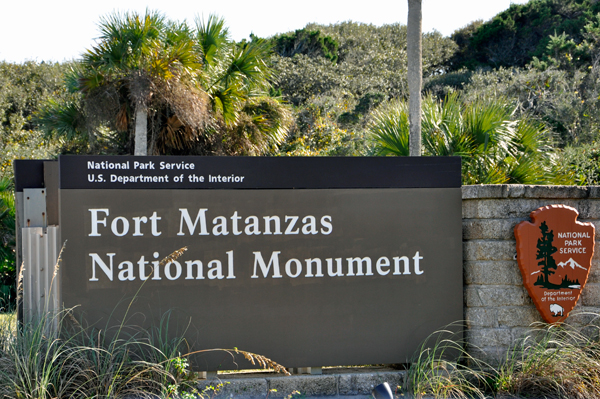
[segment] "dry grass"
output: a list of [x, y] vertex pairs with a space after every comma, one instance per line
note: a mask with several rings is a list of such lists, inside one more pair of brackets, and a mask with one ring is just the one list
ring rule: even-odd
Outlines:
[[[259, 367], [268, 368], [287, 374], [286, 370], [279, 364], [261, 355], [234, 349], [214, 349], [191, 352], [184, 338], [173, 338], [169, 328], [170, 313], [165, 314], [157, 327], [143, 328], [121, 324], [109, 329], [86, 328], [73, 315], [72, 310], [68, 309], [54, 314], [50, 312], [35, 317], [33, 323], [24, 323], [17, 328], [16, 314], [0, 314], [0, 398], [37, 399], [70, 398], [123, 398], [127, 397], [194, 398], [210, 396], [215, 393], [215, 387], [210, 387], [204, 392], [198, 392], [196, 386], [198, 375], [191, 370], [188, 358], [195, 353], [213, 351], [223, 351], [243, 357]], [[183, 247], [161, 260], [162, 265], [179, 257], [187, 248]], [[54, 326], [62, 326], [60, 331]]]
[[24, 325], [17, 330], [14, 314], [3, 315], [0, 319], [0, 397], [25, 399], [60, 398], [91, 398], [158, 397], [164, 398], [177, 397], [201, 397], [214, 395], [214, 387], [203, 393], [196, 390], [198, 374], [191, 370], [188, 357], [196, 353], [223, 351], [245, 358], [257, 366], [287, 374], [283, 366], [261, 355], [235, 349], [213, 349], [190, 352], [184, 338], [170, 339], [168, 315], [157, 328], [145, 329], [119, 326], [119, 334], [98, 330], [81, 328], [80, 323], [69, 323], [75, 327], [66, 334], [56, 333], [50, 326], [55, 325], [55, 318], [59, 318], [58, 324], [73, 320], [71, 312], [67, 311], [39, 318], [35, 324]]
[[455, 398], [519, 398], [588, 399], [600, 398], [600, 358], [599, 325], [600, 315], [587, 315], [591, 322], [584, 327], [575, 328], [566, 324], [551, 325], [539, 323], [532, 325], [529, 334], [514, 343], [505, 360], [496, 368], [473, 357], [466, 352], [464, 342], [452, 338], [451, 331], [441, 331], [434, 334], [427, 340], [415, 355], [408, 371], [405, 393], [416, 397]]
[[[598, 331], [594, 326], [589, 326], [585, 335], [570, 325], [536, 325], [530, 334], [517, 342], [509, 353], [506, 360], [496, 371], [495, 386], [497, 393], [501, 397], [528, 396], [532, 397], [581, 399], [588, 398], [600, 398], [600, 344], [598, 340]], [[596, 332], [590, 334], [590, 327]]]
[[16, 330], [16, 312], [11, 312], [9, 313], [0, 313], [0, 329], [5, 330], [3, 329], [8, 328], [9, 331], [13, 331], [13, 334]]
[[417, 398], [425, 397], [446, 398], [485, 398], [485, 381], [489, 378], [489, 374], [484, 371], [488, 366], [469, 355], [464, 349], [465, 343], [462, 338], [458, 338], [456, 331], [460, 331], [460, 323], [456, 323], [443, 330], [438, 331], [430, 335], [422, 344], [411, 360], [407, 375], [407, 380], [404, 392]]

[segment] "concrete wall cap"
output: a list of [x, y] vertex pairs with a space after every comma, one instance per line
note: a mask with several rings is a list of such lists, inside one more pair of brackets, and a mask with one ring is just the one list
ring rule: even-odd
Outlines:
[[478, 185], [468, 185], [462, 186], [462, 196], [463, 200], [474, 199], [492, 199], [515, 198], [565, 199], [600, 198], [600, 186], [571, 186], [549, 185], [532, 185], [510, 184], [487, 185], [482, 184]]

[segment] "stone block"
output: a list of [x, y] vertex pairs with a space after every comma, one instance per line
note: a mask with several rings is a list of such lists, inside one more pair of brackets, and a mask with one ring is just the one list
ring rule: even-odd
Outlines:
[[497, 313], [499, 309], [495, 308], [475, 307], [467, 307], [465, 310], [465, 317], [467, 328], [471, 329], [476, 328], [497, 328], [498, 326]]
[[530, 212], [546, 204], [542, 200], [534, 199], [485, 199], [481, 200], [468, 200], [463, 202], [463, 218], [490, 219], [517, 218], [525, 218], [529, 216]]
[[597, 342], [598, 338], [598, 326], [591, 326], [587, 325], [589, 326], [583, 326], [577, 329], [580, 335], [590, 340], [593, 340]]
[[510, 184], [512, 185], [507, 185], [508, 198], [522, 198], [524, 195], [526, 186], [521, 184]]
[[[584, 223], [591, 223], [595, 228], [595, 239], [596, 241], [600, 240], [600, 219], [586, 219], [578, 218], [578, 221]], [[464, 235], [464, 221], [463, 223], [463, 237]]]
[[462, 187], [462, 196], [463, 200], [468, 199], [491, 199], [514, 198], [521, 198], [525, 195], [525, 190], [527, 186], [519, 184], [510, 184], [488, 185], [481, 184], [479, 185], [468, 185]]
[[480, 260], [487, 261], [510, 261], [516, 259], [516, 245], [515, 241], [487, 240], [471, 240], [469, 241], [463, 242], [463, 260], [468, 261]]
[[578, 209], [580, 214], [579, 217], [581, 219], [600, 219], [600, 199], [589, 199], [583, 203], [580, 210]]
[[[551, 205], [560, 204], [571, 207], [577, 210], [579, 219], [585, 215], [589, 214], [589, 200], [585, 199], [582, 200], [578, 199], [544, 199], [542, 200], [538, 200], [539, 204], [538, 208]], [[536, 209], [536, 208], [531, 211]]]
[[463, 219], [493, 219], [516, 218], [528, 218], [531, 212], [543, 206], [558, 204], [570, 206], [578, 210], [581, 219], [596, 219], [600, 218], [600, 200], [576, 199], [573, 200], [560, 198], [554, 199], [520, 198], [518, 199], [493, 199], [467, 200], [463, 201], [462, 211]]
[[583, 306], [600, 307], [600, 283], [587, 283], [582, 292], [580, 301]]
[[339, 375], [339, 385], [338, 387], [340, 396], [347, 395], [370, 395], [373, 388], [378, 385], [386, 381], [394, 392], [397, 386], [403, 386], [406, 374], [405, 370], [398, 372], [365, 373], [363, 374], [343, 374]]
[[338, 376], [334, 375], [322, 375], [318, 376], [304, 375], [299, 376], [294, 376], [267, 378], [269, 385], [269, 397], [285, 397], [297, 391], [304, 396], [308, 397], [315, 396], [319, 397], [328, 396], [333, 396], [337, 395], [337, 382]]
[[541, 324], [536, 325], [520, 327], [515, 327], [511, 329], [511, 334], [512, 340], [511, 347], [514, 347], [523, 343], [524, 340], [529, 343], [532, 342], [547, 333], [546, 329], [541, 327], [546, 325], [543, 323], [539, 323]]
[[[198, 390], [202, 392], [207, 387], [216, 387], [220, 384], [224, 384], [221, 387], [214, 396], [218, 398], [237, 398], [244, 399], [265, 398], [268, 394], [268, 381], [264, 378], [234, 378], [225, 380], [215, 379], [200, 381], [197, 386]], [[207, 393], [209, 397], [213, 397], [212, 391]]]
[[530, 306], [510, 307], [504, 307], [497, 310], [497, 319], [499, 327], [527, 327], [537, 322], [542, 322], [542, 318], [534, 305]]
[[514, 233], [513, 231], [515, 226], [522, 221], [527, 219], [523, 218], [513, 218], [509, 219], [463, 219], [463, 240], [485, 239], [490, 240], [515, 240]]
[[526, 198], [555, 199], [582, 199], [588, 197], [588, 188], [584, 186], [567, 186], [545, 185], [527, 185], [525, 188], [523, 197]]
[[506, 328], [487, 328], [475, 329], [466, 330], [466, 341], [468, 345], [480, 348], [493, 347], [507, 347], [511, 344], [512, 340], [511, 330]]
[[[596, 256], [594, 256], [592, 261], [592, 265], [588, 279], [588, 283], [600, 283], [600, 260], [599, 258], [598, 260]], [[595, 253], [600, 252], [599, 242], [596, 242], [595, 249]]]
[[462, 208], [462, 213], [463, 219], [479, 219], [502, 218], [506, 217], [511, 205], [509, 201], [502, 199], [480, 199], [476, 200], [469, 200], [463, 201]]
[[593, 215], [594, 210], [592, 209], [592, 205], [589, 200], [583, 200], [581, 201], [575, 202], [571, 204], [564, 204], [575, 208], [578, 212], [578, 220], [585, 219], [597, 219], [599, 215]]
[[466, 348], [469, 354], [475, 359], [475, 361], [471, 360], [469, 366], [475, 368], [482, 367], [486, 368], [486, 365], [494, 367], [498, 366], [506, 359], [507, 347], [475, 347], [468, 344]]
[[516, 261], [464, 261], [464, 280], [467, 285], [522, 285], [522, 278]]
[[593, 199], [599, 199], [600, 197], [600, 186], [589, 186], [589, 194], [588, 198]]
[[508, 186], [499, 184], [500, 185], [487, 185], [482, 184], [478, 185], [470, 185], [462, 186], [462, 196], [463, 200], [468, 199], [474, 199], [497, 198], [506, 198], [508, 193]]
[[464, 291], [465, 302], [467, 307], [491, 307], [514, 306], [520, 306], [533, 304], [525, 288], [521, 286], [467, 286]]
[[571, 311], [570, 315], [565, 321], [566, 324], [577, 327], [581, 327], [589, 325], [600, 326], [600, 307], [594, 307], [580, 306]]

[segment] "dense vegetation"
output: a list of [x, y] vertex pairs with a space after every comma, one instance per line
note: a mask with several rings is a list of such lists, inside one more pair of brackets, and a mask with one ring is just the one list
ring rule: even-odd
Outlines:
[[61, 100], [68, 94], [64, 84], [64, 74], [68, 67], [67, 65], [28, 62], [21, 64], [15, 64], [0, 62], [0, 145], [2, 149], [0, 153], [0, 177], [12, 178], [12, 159], [35, 158], [39, 159], [50, 158], [56, 155], [60, 143], [55, 141], [49, 142], [45, 140], [34, 120], [35, 113], [49, 100]]
[[23, 64], [13, 64], [0, 62], [0, 146], [2, 150], [0, 154], [0, 309], [6, 310], [13, 308], [15, 297], [15, 207], [12, 182], [13, 172], [12, 159], [32, 158], [45, 159], [55, 157], [65, 142], [46, 140], [34, 120], [35, 114], [45, 102], [54, 99], [58, 100], [66, 97], [66, 90], [64, 86], [64, 75], [67, 65], [28, 62]]
[[[425, 82], [423, 92], [430, 110], [447, 108], [446, 103], [455, 93], [459, 94], [461, 107], [475, 110], [478, 105], [501, 99], [507, 112], [499, 123], [518, 125], [535, 125], [538, 132], [532, 142], [539, 157], [521, 156], [511, 158], [510, 173], [499, 173], [493, 177], [480, 172], [477, 176], [463, 169], [463, 183], [497, 183], [598, 184], [598, 171], [600, 116], [600, 2], [588, 0], [533, 0], [523, 5], [514, 5], [487, 22], [475, 21], [446, 38], [435, 32], [423, 35], [423, 71]], [[272, 38], [276, 52], [272, 61], [279, 77], [275, 84], [276, 91], [295, 107], [296, 122], [280, 152], [287, 155], [358, 155], [389, 154], [406, 155], [402, 150], [390, 151], [383, 142], [398, 139], [393, 137], [383, 137], [377, 127], [385, 113], [397, 129], [403, 129], [403, 118], [392, 122], [394, 113], [407, 97], [406, 76], [406, 27], [398, 25], [376, 26], [347, 22], [328, 26], [310, 24], [302, 30]], [[462, 155], [464, 165], [493, 164], [497, 161], [488, 150], [474, 154], [457, 147], [433, 152], [424, 138], [425, 152], [430, 155]], [[433, 135], [447, 134], [449, 130], [442, 117], [430, 131]], [[506, 135], [507, 144], [521, 139]], [[474, 149], [475, 141], [466, 146]]]
[[[407, 82], [406, 27], [398, 24], [380, 26], [349, 22], [326, 25], [309, 24], [303, 29], [263, 39], [254, 36], [237, 44], [231, 40], [223, 20], [213, 17], [188, 24], [166, 20], [160, 13], [150, 12], [143, 16], [132, 13], [105, 17], [100, 24], [100, 43], [89, 48], [80, 62], [61, 64], [0, 62], [0, 177], [9, 179], [0, 189], [10, 193], [11, 161], [16, 158], [51, 158], [61, 153], [132, 154], [138, 110], [145, 109], [149, 154], [165, 154], [313, 156], [405, 155]], [[489, 21], [475, 21], [446, 38], [436, 31], [423, 34], [424, 116], [423, 148], [427, 155], [457, 155], [463, 158], [463, 183], [600, 184], [600, 2], [593, 0], [533, 0], [523, 5], [513, 5]], [[2, 254], [12, 254], [11, 225], [2, 221]], [[3, 198], [1, 215], [10, 215], [12, 202]], [[12, 270], [10, 263], [0, 271]], [[10, 292], [0, 285], [0, 293]]]
[[[452, 59], [453, 68], [457, 69], [466, 66], [471, 69], [475, 67], [525, 67], [535, 58], [540, 59], [554, 55], [555, 45], [554, 38], [563, 36], [574, 45], [578, 45], [589, 39], [588, 33], [585, 28], [590, 22], [596, 20], [600, 9], [600, 3], [594, 0], [532, 0], [525, 4], [512, 4], [508, 9], [486, 22], [476, 21], [455, 32], [451, 37], [459, 46], [459, 50]], [[584, 51], [578, 54], [581, 62], [590, 61], [590, 53]]]

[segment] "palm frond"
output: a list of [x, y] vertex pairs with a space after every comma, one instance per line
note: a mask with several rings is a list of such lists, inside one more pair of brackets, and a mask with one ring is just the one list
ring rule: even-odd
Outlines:
[[272, 51], [271, 45], [266, 41], [261, 39], [247, 43], [234, 52], [230, 65], [223, 80], [240, 79], [246, 89], [250, 92], [256, 89], [263, 90], [267, 90], [270, 86], [269, 80], [272, 76], [271, 71], [266, 62]]
[[195, 20], [199, 45], [202, 51], [204, 62], [209, 65], [213, 65], [215, 61], [217, 53], [225, 47], [228, 46], [229, 34], [223, 18], [213, 14], [210, 14], [206, 22], [202, 19], [197, 17]]
[[49, 100], [44, 107], [40, 110], [36, 116], [36, 121], [41, 127], [45, 134], [49, 137], [64, 137], [69, 140], [85, 137], [86, 135], [84, 123], [84, 112], [79, 103], [71, 102], [59, 103], [54, 100]]
[[375, 111], [369, 129], [377, 145], [379, 155], [390, 155], [409, 156], [409, 135], [408, 106], [406, 101], [393, 103]]
[[227, 88], [219, 90], [214, 90], [212, 94], [213, 102], [213, 108], [217, 115], [221, 117], [226, 124], [231, 125], [236, 121], [239, 114], [240, 105], [242, 101], [242, 97], [235, 86], [231, 86]]
[[[435, 156], [462, 156], [462, 166], [463, 184], [497, 184], [510, 183], [533, 184], [545, 184], [559, 181], [553, 173], [555, 162], [548, 140], [548, 133], [542, 125], [527, 118], [519, 119], [514, 118], [514, 105], [504, 98], [482, 99], [466, 102], [457, 94], [451, 94], [443, 101], [439, 101], [430, 96], [426, 96], [423, 101], [422, 124], [422, 140], [425, 154]], [[374, 111], [369, 130], [376, 144], [376, 151], [381, 155], [408, 155], [409, 130], [408, 125], [408, 106], [406, 101], [397, 101], [380, 107]], [[569, 180], [562, 177], [561, 182]]]
[[248, 100], [244, 106], [242, 112], [252, 117], [253, 124], [256, 126], [259, 133], [269, 145], [277, 145], [283, 142], [287, 135], [292, 121], [291, 114], [288, 108], [278, 101], [268, 97], [261, 97]]

